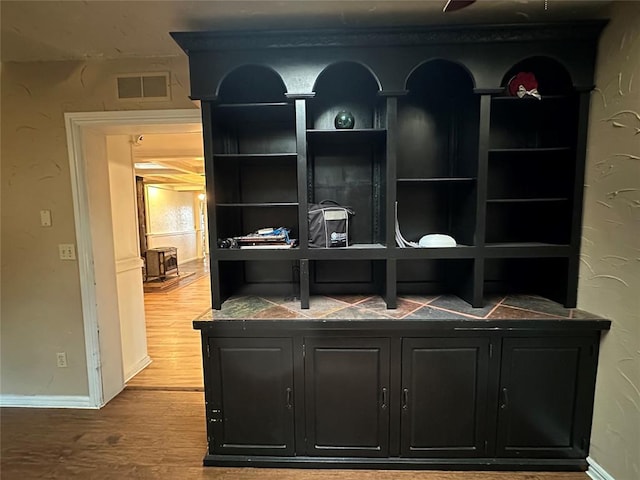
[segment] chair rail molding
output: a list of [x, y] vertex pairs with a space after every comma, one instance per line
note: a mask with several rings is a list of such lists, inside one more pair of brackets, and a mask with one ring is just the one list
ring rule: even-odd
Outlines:
[[116, 261], [116, 272], [119, 273], [127, 272], [128, 271], [142, 269], [144, 262], [140, 257], [129, 257], [131, 258], [122, 259]]

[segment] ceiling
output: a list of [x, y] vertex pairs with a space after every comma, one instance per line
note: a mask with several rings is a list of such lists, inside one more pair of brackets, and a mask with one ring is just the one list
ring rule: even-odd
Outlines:
[[173, 56], [183, 54], [167, 33], [174, 31], [248, 29], [302, 29], [318, 27], [349, 27], [481, 23], [511, 23], [536, 22], [598, 18], [605, 15], [609, 1], [590, 0], [479, 0], [468, 7], [454, 12], [442, 13], [446, 0], [401, 1], [397, 0], [374, 1], [362, 0], [330, 1], [295, 0], [275, 1], [266, 0], [256, 1], [183, 0], [173, 1], [90, 0], [78, 1], [69, 0], [47, 1], [1, 0], [1, 46], [0, 53], [2, 61], [39, 61], [102, 58]]
[[139, 133], [131, 135], [132, 155], [136, 175], [143, 177], [145, 184], [158, 186], [180, 191], [203, 191], [205, 182], [204, 175], [204, 160], [201, 125], [182, 125], [163, 134], [154, 129], [153, 133], [144, 133], [144, 129], [139, 129]]
[[[397, 0], [373, 1], [364, 0], [322, 1], [303, 0], [259, 1], [180, 0], [176, 1], [86, 0], [80, 1], [68, 0], [48, 1], [0, 0], [1, 38], [0, 58], [2, 62], [54, 61], [88, 59], [109, 59], [185, 55], [168, 34], [172, 31], [264, 29], [349, 28], [383, 26], [488, 23], [523, 23], [570, 20], [606, 17], [610, 1], [587, 0], [479, 0], [468, 7], [454, 12], [442, 13], [446, 0], [401, 1]], [[164, 132], [150, 132], [130, 127], [126, 133], [132, 136], [132, 148], [135, 162], [151, 164], [152, 168], [136, 168], [136, 174], [146, 177], [144, 181], [179, 190], [202, 189], [204, 184], [201, 125], [193, 125], [187, 128], [177, 126]], [[143, 142], [134, 141], [142, 133]]]

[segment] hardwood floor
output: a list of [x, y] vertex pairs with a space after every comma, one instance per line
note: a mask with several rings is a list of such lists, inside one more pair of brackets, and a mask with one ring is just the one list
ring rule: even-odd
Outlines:
[[202, 261], [195, 261], [180, 265], [181, 271], [195, 272], [195, 276], [187, 278], [183, 283], [167, 291], [147, 292], [144, 296], [148, 351], [152, 363], [127, 383], [127, 388], [136, 388], [170, 390], [203, 390], [202, 364], [199, 332], [192, 329], [192, 320], [211, 307], [210, 288], [210, 279], [206, 262]]
[[204, 410], [202, 392], [143, 390], [127, 389], [101, 410], [29, 409], [6, 408], [1, 411], [1, 425], [0, 476], [4, 480], [56, 479], [63, 480], [123, 480], [181, 480], [204, 479], [229, 480], [492, 480], [589, 480], [584, 473], [445, 472], [267, 469], [201, 467], [206, 446]]
[[191, 320], [209, 307], [209, 276], [205, 276], [165, 293], [152, 293], [145, 295], [149, 352], [154, 361], [147, 369], [133, 379], [125, 390], [101, 410], [41, 409], [4, 408], [0, 410], [0, 477], [4, 480], [50, 479], [55, 480], [194, 480], [205, 479], [228, 480], [525, 480], [589, 480], [585, 473], [381, 471], [361, 470], [309, 470], [287, 469], [221, 468], [201, 467], [206, 447], [204, 401], [202, 391], [202, 381], [199, 334], [191, 328]]

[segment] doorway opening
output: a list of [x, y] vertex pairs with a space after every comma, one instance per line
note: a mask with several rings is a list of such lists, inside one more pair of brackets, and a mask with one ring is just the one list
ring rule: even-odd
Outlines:
[[[92, 406], [99, 408], [120, 392], [130, 379], [149, 364], [143, 288], [143, 260], [141, 256], [137, 216], [134, 163], [136, 142], [139, 136], [159, 140], [163, 136], [172, 135], [197, 138], [202, 150], [200, 110], [177, 110], [69, 113], [65, 115], [70, 161], [81, 288], [90, 402]], [[174, 153], [155, 151], [156, 160], [166, 165], [154, 183], [155, 187], [173, 197], [180, 189], [160, 179], [173, 174], [173, 181], [191, 185], [189, 196], [193, 198], [191, 227], [178, 232], [158, 231], [159, 234], [179, 234], [192, 239], [181, 248], [187, 256], [188, 246], [193, 247], [193, 261], [206, 261], [204, 197], [195, 187], [196, 176], [202, 183], [203, 176], [196, 170], [185, 172], [185, 159], [177, 156], [187, 157], [186, 145], [171, 144]], [[190, 329], [190, 319], [182, 309], [180, 319]], [[148, 150], [142, 163], [152, 163], [152, 155]], [[210, 301], [204, 293], [205, 306], [200, 313], [210, 306]], [[182, 238], [178, 235], [172, 242], [178, 242]], [[194, 353], [200, 355], [199, 346]], [[178, 360], [174, 354], [174, 366]]]

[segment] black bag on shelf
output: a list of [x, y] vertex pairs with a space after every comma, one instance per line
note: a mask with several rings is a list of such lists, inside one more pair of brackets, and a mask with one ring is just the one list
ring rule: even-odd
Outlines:
[[317, 248], [345, 247], [349, 246], [349, 217], [355, 215], [354, 211], [348, 207], [344, 207], [332, 200], [324, 200], [317, 204], [309, 204], [308, 209], [309, 239], [309, 247]]

